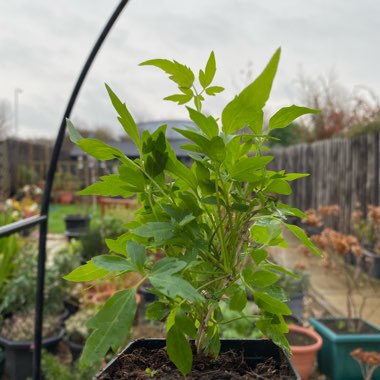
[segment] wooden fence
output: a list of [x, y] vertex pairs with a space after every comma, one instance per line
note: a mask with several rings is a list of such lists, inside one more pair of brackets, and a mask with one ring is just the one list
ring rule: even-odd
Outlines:
[[303, 172], [310, 173], [309, 177], [297, 180], [292, 183], [294, 192], [286, 199], [290, 204], [303, 210], [310, 208], [317, 208], [324, 205], [337, 204], [341, 206], [342, 212], [340, 218], [330, 218], [331, 227], [336, 228], [343, 232], [350, 232], [350, 217], [356, 203], [360, 201], [363, 212], [365, 212], [369, 204], [380, 205], [380, 196], [379, 192], [380, 184], [379, 168], [380, 156], [380, 133], [374, 133], [350, 139], [334, 139], [321, 141], [310, 144], [300, 144], [284, 149], [274, 149], [275, 158], [270, 168], [274, 170], [284, 169], [288, 172]]

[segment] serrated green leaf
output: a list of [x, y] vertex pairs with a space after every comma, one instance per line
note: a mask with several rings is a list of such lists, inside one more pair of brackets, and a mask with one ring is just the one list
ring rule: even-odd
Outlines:
[[186, 300], [193, 301], [203, 301], [203, 298], [190, 283], [183, 279], [177, 276], [169, 275], [162, 276], [162, 274], [158, 273], [152, 273], [149, 278], [154, 288], [169, 298], [174, 299], [178, 296]]
[[225, 107], [222, 113], [222, 118], [223, 130], [226, 134], [230, 134], [240, 129], [249, 124], [254, 118], [256, 113], [263, 109], [269, 96], [271, 89], [274, 77], [276, 73], [280, 56], [280, 49], [278, 49], [271, 59], [269, 63], [264, 70], [255, 81], [248, 86]]
[[131, 263], [124, 258], [121, 257], [116, 255], [99, 255], [101, 256], [96, 256], [92, 258], [92, 260], [93, 264], [99, 268], [104, 269], [108, 271], [119, 271], [117, 272], [125, 271], [129, 272], [131, 271], [135, 271], [136, 269]]
[[312, 252], [316, 255], [321, 257], [322, 255], [318, 248], [312, 242], [307, 236], [303, 230], [299, 227], [294, 225], [284, 223], [284, 224], [293, 234], [296, 237]]
[[102, 269], [96, 266], [92, 261], [88, 261], [87, 263], [78, 267], [71, 272], [67, 275], [63, 277], [65, 280], [73, 282], [82, 282], [96, 280], [106, 276], [109, 272], [108, 270]]
[[143, 272], [146, 259], [146, 251], [144, 246], [134, 241], [131, 240], [127, 242], [127, 251], [128, 255], [132, 262], [138, 270], [139, 272]]
[[170, 359], [184, 376], [190, 372], [192, 367], [192, 362], [193, 358], [192, 351], [190, 345], [182, 331], [174, 325], [170, 329], [167, 334], [166, 343], [167, 352]]
[[179, 272], [187, 266], [186, 262], [172, 257], [165, 257], [156, 263], [153, 267], [152, 272], [151, 274], [156, 276], [163, 275], [171, 275]]
[[193, 95], [191, 94], [175, 94], [164, 98], [164, 100], [166, 100], [176, 102], [179, 104], [177, 105], [182, 105], [188, 103], [193, 97]]
[[187, 107], [189, 114], [190, 119], [203, 131], [207, 137], [211, 139], [213, 137], [218, 135], [219, 133], [219, 128], [217, 123], [215, 119], [211, 116], [207, 117], [203, 114], [189, 107]]
[[123, 164], [118, 167], [119, 175], [124, 187], [130, 191], [134, 193], [135, 192], [145, 192], [145, 177], [141, 169], [133, 165], [129, 164]]
[[247, 298], [245, 290], [239, 287], [234, 292], [231, 298], [229, 305], [230, 309], [236, 311], [242, 311], [245, 307], [247, 303]]
[[248, 125], [249, 127], [255, 135], [261, 135], [262, 133], [264, 118], [264, 113], [262, 110], [258, 110], [260, 111], [255, 112], [254, 117], [251, 118], [251, 120]]
[[264, 318], [258, 321], [257, 321], [256, 325], [263, 334], [268, 337], [276, 344], [285, 350], [290, 355], [290, 347], [288, 342], [284, 334], [288, 329], [286, 324], [281, 316], [280, 323], [272, 324], [270, 318]]
[[183, 333], [190, 337], [194, 339], [196, 338], [196, 328], [193, 321], [186, 313], [179, 309], [175, 316], [175, 323], [176, 327], [180, 329]]
[[173, 81], [178, 84], [179, 87], [190, 88], [193, 84], [195, 78], [193, 72], [186, 66], [175, 61], [171, 61], [164, 59], [152, 59], [154, 60], [149, 60], [141, 63], [140, 66], [144, 66], [148, 65], [157, 67], [161, 69], [171, 76], [168, 77]]
[[173, 151], [169, 149], [169, 158], [166, 164], [166, 170], [189, 185], [191, 189], [196, 190], [197, 186], [197, 181], [194, 175], [189, 168], [177, 159]]
[[252, 157], [244, 157], [235, 163], [232, 167], [230, 171], [230, 176], [234, 179], [240, 181], [249, 181], [247, 182], [253, 181], [256, 176], [255, 175], [256, 170], [263, 168], [270, 162], [273, 160], [273, 156], [256, 156]]
[[108, 93], [112, 103], [115, 109], [119, 115], [118, 119], [120, 123], [129, 137], [130, 137], [139, 150], [141, 149], [141, 140], [137, 126], [133, 118], [127, 108], [125, 104], [121, 102], [117, 96], [107, 84], [105, 84]]
[[129, 237], [124, 234], [115, 239], [105, 239], [105, 243], [108, 248], [111, 252], [117, 253], [121, 255], [126, 256], [126, 245]]
[[116, 158], [119, 159], [125, 156], [123, 152], [118, 149], [108, 145], [99, 140], [90, 138], [85, 138], [78, 141], [77, 144], [82, 150], [98, 160], [102, 161], [111, 160]]
[[202, 110], [202, 102], [204, 99], [201, 95], [197, 95], [195, 96], [194, 97], [194, 104], [196, 108], [199, 112]]
[[254, 292], [254, 298], [255, 302], [259, 308], [265, 311], [267, 311], [271, 313], [287, 315], [291, 315], [293, 313], [292, 312], [287, 305], [283, 302], [263, 292]]
[[297, 118], [305, 114], [313, 114], [318, 113], [321, 111], [295, 105], [283, 108], [278, 111], [270, 118], [269, 125], [269, 130], [287, 127], [293, 121]]
[[132, 233], [138, 236], [149, 238], [154, 238], [155, 241], [160, 242], [171, 239], [174, 235], [175, 227], [172, 223], [166, 222], [150, 222], [132, 230]]
[[219, 86], [212, 86], [210, 87], [209, 87], [205, 90], [206, 94], [210, 96], [214, 96], [218, 93], [220, 93], [224, 91], [224, 88]]
[[309, 176], [311, 174], [305, 173], [286, 173], [284, 177], [285, 180], [288, 181], [292, 181], [301, 178]]
[[205, 71], [200, 70], [199, 76], [199, 80], [203, 88], [205, 88], [209, 86], [212, 82], [214, 78], [216, 71], [216, 62], [214, 53], [213, 50], [210, 54], [209, 58], [206, 65]]
[[281, 229], [281, 222], [275, 219], [266, 218], [257, 221], [251, 228], [250, 231], [251, 237], [257, 242], [263, 245], [276, 245], [273, 241], [277, 239], [280, 235], [282, 230]]
[[292, 190], [290, 186], [285, 180], [279, 179], [273, 179], [265, 189], [265, 191], [279, 194], [288, 195], [292, 193]]
[[94, 183], [82, 190], [77, 193], [79, 195], [90, 195], [115, 196], [122, 196], [126, 198], [130, 197], [134, 194], [126, 185], [124, 181], [120, 179], [119, 175], [110, 175], [101, 177], [101, 181]]
[[75, 144], [77, 144], [80, 140], [84, 139], [83, 138], [80, 134], [75, 128], [73, 124], [70, 119], [66, 118], [66, 123], [69, 134], [70, 140]]
[[119, 347], [123, 344], [128, 336], [135, 317], [136, 309], [136, 302], [135, 289], [127, 289], [118, 292], [109, 298], [101, 310], [87, 322], [87, 326], [93, 331], [87, 340], [80, 360], [81, 365], [88, 366], [100, 360], [103, 360], [110, 347], [116, 352]]
[[268, 287], [274, 284], [279, 280], [280, 276], [272, 272], [265, 270], [255, 270], [257, 271], [253, 271], [247, 280], [249, 280], [249, 284], [254, 287], [263, 288]]
[[154, 302], [148, 304], [146, 308], [145, 315], [149, 320], [159, 321], [163, 320], [166, 316], [168, 312], [168, 307], [167, 305], [163, 303], [158, 301], [154, 301]]
[[254, 261], [256, 265], [258, 265], [267, 258], [268, 254], [268, 252], [263, 249], [254, 249], [250, 254]]

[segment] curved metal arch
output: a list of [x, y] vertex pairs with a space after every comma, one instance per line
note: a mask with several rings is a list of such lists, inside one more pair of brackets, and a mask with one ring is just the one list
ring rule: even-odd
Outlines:
[[46, 240], [50, 199], [55, 172], [65, 133], [66, 127], [66, 119], [69, 118], [83, 83], [90, 68], [99, 50], [113, 25], [129, 0], [121, 0], [119, 4], [114, 11], [97, 40], [86, 61], [76, 83], [71, 95], [62, 119], [53, 150], [45, 186], [42, 202], [39, 223], [40, 221], [39, 247], [37, 277], [36, 300], [35, 313], [36, 311], [34, 346], [33, 373], [33, 380], [40, 380], [41, 376], [41, 362], [42, 330], [43, 314], [44, 292], [45, 263], [46, 259]]

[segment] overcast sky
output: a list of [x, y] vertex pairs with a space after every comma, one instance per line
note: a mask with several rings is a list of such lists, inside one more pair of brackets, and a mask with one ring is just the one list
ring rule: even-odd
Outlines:
[[[269, 107], [274, 110], [279, 106], [297, 102], [296, 78], [301, 69], [307, 76], [314, 77], [335, 71], [341, 83], [350, 88], [359, 85], [367, 86], [380, 94], [379, 54], [380, 36], [378, 25], [380, 2], [371, 0], [350, 0], [342, 1], [320, 0], [309, 1], [301, 0], [188, 0], [130, 0], [102, 48], [84, 84], [72, 116], [73, 120], [81, 120], [90, 126], [108, 125], [115, 131], [121, 131], [104, 89], [105, 81], [124, 100], [137, 121], [147, 121], [161, 119], [186, 118], [186, 113], [172, 102], [163, 102], [161, 98], [175, 93], [175, 86], [158, 69], [136, 66], [142, 61], [153, 58], [173, 58], [197, 70], [203, 67], [211, 50], [215, 51], [218, 67], [215, 83], [229, 89], [205, 105], [208, 111], [215, 114], [244, 86], [241, 72], [251, 61], [254, 77], [260, 72], [278, 46], [282, 46], [282, 56]], [[15, 87], [24, 90], [19, 96], [19, 129], [22, 136], [54, 136], [76, 79], [95, 40], [118, 2], [109, 0], [57, 0], [53, 2], [44, 0], [0, 0], [0, 99], [7, 99], [13, 111]]]

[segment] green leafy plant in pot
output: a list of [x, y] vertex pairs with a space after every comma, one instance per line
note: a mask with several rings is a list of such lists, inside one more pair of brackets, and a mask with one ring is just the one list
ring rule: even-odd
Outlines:
[[[281, 230], [286, 227], [318, 256], [319, 252], [299, 227], [286, 224], [285, 220], [288, 215], [306, 216], [301, 212], [278, 201], [277, 194], [291, 194], [289, 182], [307, 174], [269, 171], [266, 167], [272, 160], [272, 156], [264, 154], [269, 130], [284, 127], [301, 115], [318, 111], [294, 105], [281, 109], [270, 118], [268, 131], [263, 128], [263, 108], [269, 96], [280, 57], [278, 49], [262, 73], [225, 107], [219, 119], [201, 112], [205, 96], [213, 96], [222, 91], [222, 87], [212, 85], [216, 69], [214, 53], [210, 55], [205, 70], [199, 70], [200, 90], [195, 87], [195, 75], [188, 67], [175, 61], [156, 59], [140, 64], [161, 68], [178, 85], [179, 93], [164, 99], [182, 104], [193, 102], [195, 108], [187, 106], [189, 116], [196, 126], [192, 128], [183, 127], [174, 129], [190, 141], [181, 147], [187, 151], [193, 162], [190, 168], [180, 162], [165, 135], [167, 126], [163, 125], [154, 132], [144, 131], [140, 133], [128, 109], [107, 85], [107, 90], [122, 126], [139, 151], [139, 158], [133, 161], [121, 151], [98, 140], [83, 138], [68, 120], [70, 139], [83, 150], [98, 160], [118, 159], [120, 163], [117, 174], [108, 175], [79, 193], [86, 195], [108, 195], [128, 197], [136, 194], [142, 205], [133, 222], [128, 224], [128, 232], [113, 240], [105, 240], [111, 253], [95, 257], [66, 276], [69, 281], [89, 281], [131, 272], [138, 272], [143, 278], [136, 286], [115, 293], [97, 314], [88, 321], [88, 325], [93, 331], [86, 343], [81, 359], [82, 365], [88, 365], [104, 356], [110, 348], [117, 350], [127, 335], [134, 319], [136, 309], [135, 294], [140, 283], [149, 280], [152, 292], [159, 298], [147, 310], [151, 318], [166, 319], [167, 338], [166, 345], [168, 356], [183, 375], [189, 373], [192, 367], [193, 353], [190, 340], [194, 340], [195, 352], [215, 356], [220, 353], [219, 324], [225, 321], [221, 308], [224, 303], [232, 310], [242, 311], [247, 303], [247, 291], [251, 293], [260, 312], [257, 316], [248, 315], [264, 335], [288, 352], [289, 346], [283, 334], [288, 331], [282, 315], [292, 314], [285, 302], [287, 295], [276, 285], [281, 273], [293, 274], [269, 260], [266, 249], [270, 246], [286, 246]], [[154, 261], [155, 251], [159, 259]]]

